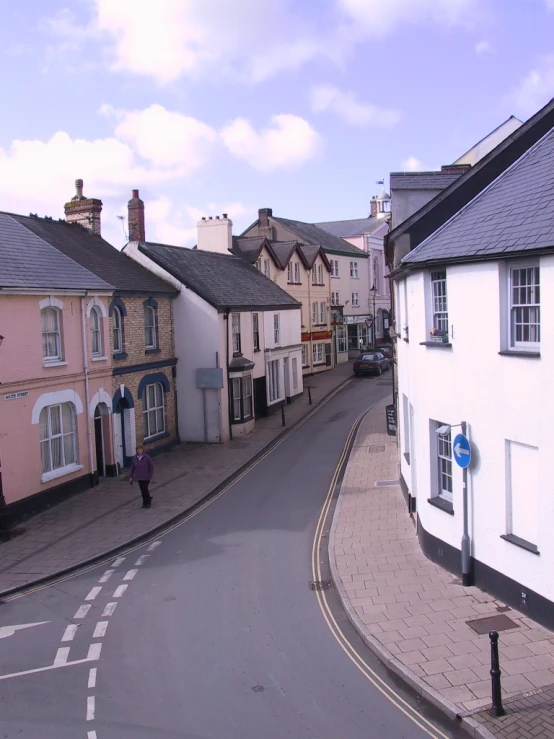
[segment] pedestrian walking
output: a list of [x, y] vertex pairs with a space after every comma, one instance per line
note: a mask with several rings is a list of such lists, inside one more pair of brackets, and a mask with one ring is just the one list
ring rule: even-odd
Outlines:
[[131, 461], [131, 467], [129, 475], [129, 481], [132, 486], [133, 478], [137, 480], [142, 495], [143, 503], [142, 508], [151, 508], [152, 497], [149, 491], [149, 485], [152, 479], [154, 467], [152, 459], [149, 455], [145, 453], [142, 446], [137, 446], [136, 450], [136, 454]]

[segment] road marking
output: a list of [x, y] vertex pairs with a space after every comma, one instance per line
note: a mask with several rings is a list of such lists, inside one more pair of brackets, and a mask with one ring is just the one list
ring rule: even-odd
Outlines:
[[93, 634], [93, 638], [102, 638], [105, 636], [108, 624], [108, 621], [101, 621], [96, 624], [95, 630]]
[[87, 696], [87, 702], [86, 721], [90, 721], [94, 720], [95, 714], [95, 696]]
[[74, 638], [77, 631], [78, 625], [76, 624], [69, 624], [66, 628], [62, 637], [61, 641], [64, 642], [72, 641]]
[[[336, 640], [346, 655], [375, 688], [385, 697], [400, 711], [423, 731], [434, 739], [447, 739], [449, 738], [413, 707], [370, 667], [350, 643], [337, 623], [329, 605], [326, 591], [316, 591], [316, 595], [323, 617]], [[322, 536], [336, 488], [344, 465], [349, 456], [352, 442], [365, 415], [370, 412], [377, 403], [358, 416], [351, 429], [334, 472], [329, 489], [318, 520], [312, 546], [312, 577], [314, 581], [322, 579], [319, 551], [322, 545]]]
[[93, 690], [96, 686], [97, 672], [97, 668], [91, 668], [89, 672], [88, 683], [88, 688]]
[[138, 566], [142, 565], [148, 558], [150, 556], [147, 554], [143, 555], [141, 555], [135, 563], [135, 567]]
[[97, 735], [96, 731], [92, 730], [94, 731], [88, 731], [87, 734], [87, 739], [97, 739]]
[[[76, 660], [69, 662], [64, 661], [43, 667], [8, 674], [0, 675], [0, 681], [49, 671], [88, 663], [99, 658], [100, 649], [97, 650], [98, 655], [91, 658], [90, 655], [91, 650], [89, 647], [89, 656], [84, 659]], [[97, 647], [101, 648], [101, 644], [94, 644], [90, 647]], [[68, 650], [70, 648], [62, 648]]]
[[102, 614], [102, 617], [107, 617], [112, 616], [115, 611], [117, 604], [116, 602], [111, 602], [106, 605]]
[[7, 638], [14, 635], [18, 631], [45, 624], [51, 622], [47, 621], [42, 622], [38, 622], [26, 624], [13, 625], [0, 627], [0, 639]]
[[81, 619], [85, 618], [92, 605], [89, 604], [80, 606], [74, 616], [74, 619]]
[[119, 585], [114, 592], [113, 596], [114, 598], [118, 598], [122, 596], [125, 592], [128, 587], [127, 583], [122, 585]]
[[116, 570], [112, 569], [108, 569], [99, 579], [100, 584], [101, 583], [106, 583], [110, 578], [114, 572]]
[[136, 569], [132, 569], [127, 572], [123, 578], [123, 581], [129, 581], [133, 579], [137, 573], [139, 571]]
[[97, 586], [92, 588], [88, 595], [86, 596], [85, 600], [90, 601], [94, 600], [100, 592], [102, 590], [102, 586]]
[[98, 661], [100, 657], [102, 647], [102, 643], [92, 643], [89, 647], [87, 657], [84, 661], [86, 662], [91, 661]]
[[58, 666], [66, 664], [68, 660], [70, 649], [70, 647], [62, 647], [58, 648], [54, 662], [54, 666]]
[[124, 557], [119, 557], [115, 559], [112, 564], [112, 567], [117, 567], [124, 562], [126, 558]]
[[151, 552], [161, 545], [162, 541], [157, 540], [159, 541], [155, 541], [147, 548], [146, 552]]

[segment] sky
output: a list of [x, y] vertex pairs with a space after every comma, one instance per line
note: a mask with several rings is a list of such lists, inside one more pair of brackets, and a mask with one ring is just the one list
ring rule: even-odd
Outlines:
[[133, 189], [139, 189], [146, 208], [146, 239], [192, 247], [199, 217], [229, 213], [237, 235], [256, 219], [259, 207], [272, 207], [274, 215], [311, 222], [367, 217], [370, 198], [380, 190], [376, 182], [393, 172], [436, 169], [453, 161], [512, 114], [525, 121], [554, 96], [554, 0], [155, 0], [0, 0], [0, 71], [4, 100], [0, 122], [0, 211], [63, 217], [63, 205], [74, 193], [74, 180], [83, 178], [85, 195], [103, 200], [102, 235], [116, 247], [126, 242], [126, 206]]

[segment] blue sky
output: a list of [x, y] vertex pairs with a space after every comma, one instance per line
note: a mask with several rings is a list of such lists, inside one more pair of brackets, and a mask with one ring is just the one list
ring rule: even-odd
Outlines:
[[0, 209], [60, 217], [76, 178], [84, 178], [86, 195], [103, 199], [103, 236], [119, 247], [125, 240], [118, 214], [125, 214], [132, 188], [139, 188], [146, 205], [147, 239], [189, 245], [195, 243], [195, 223], [200, 216], [230, 212], [237, 234], [256, 217], [257, 207], [272, 207], [276, 215], [310, 221], [362, 217], [368, 214], [370, 197], [380, 189], [374, 183], [392, 171], [437, 168], [452, 161], [512, 114], [525, 120], [554, 96], [554, 0], [155, 0], [23, 0], [18, 4], [1, 0], [0, 59], [4, 104], [0, 124]]

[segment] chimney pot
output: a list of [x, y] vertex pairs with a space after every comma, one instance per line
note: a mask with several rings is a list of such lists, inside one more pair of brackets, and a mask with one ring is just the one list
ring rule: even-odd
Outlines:
[[138, 199], [139, 197], [139, 190], [137, 189], [133, 189], [132, 192], [132, 198], [134, 199]]
[[213, 220], [212, 215], [211, 217], [210, 215], [209, 220]]
[[228, 218], [228, 214], [227, 213], [223, 213], [223, 218], [226, 219]]
[[128, 203], [128, 219], [129, 241], [140, 242], [145, 242], [145, 224], [144, 203], [139, 197], [139, 189], [132, 189], [132, 198]]
[[87, 198], [83, 196], [83, 179], [76, 179], [75, 182], [76, 193], [69, 202], [65, 203], [64, 209], [65, 215], [65, 219], [67, 223], [78, 223], [96, 235], [101, 236], [101, 219], [102, 203], [99, 199], [91, 198]]
[[206, 221], [206, 217], [202, 217], [201, 221], [202, 219], [202, 221]]

